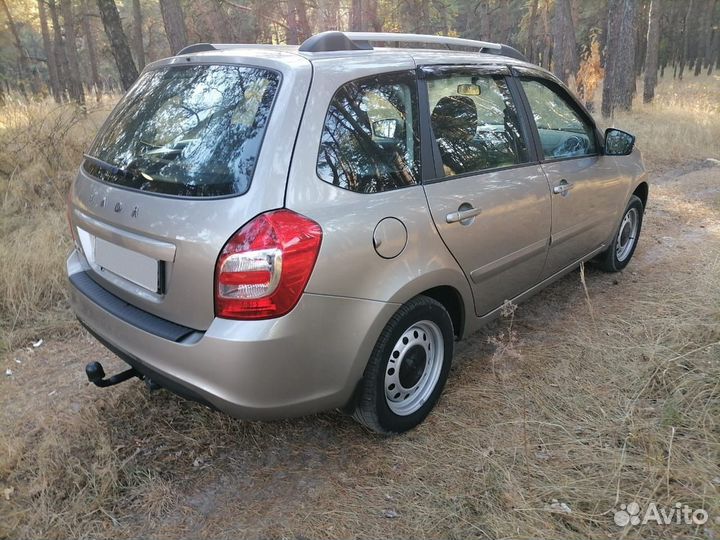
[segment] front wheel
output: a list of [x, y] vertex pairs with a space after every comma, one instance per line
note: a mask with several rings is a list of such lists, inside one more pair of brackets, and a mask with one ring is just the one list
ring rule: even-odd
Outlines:
[[631, 196], [631, 197], [612, 242], [608, 249], [598, 257], [599, 267], [606, 272], [617, 272], [625, 268], [630, 261], [636, 249], [641, 229], [644, 209], [642, 202], [636, 195]]
[[454, 335], [451, 319], [445, 308], [438, 302], [428, 297], [418, 296], [402, 306], [393, 316], [386, 326], [377, 342], [367, 366], [360, 386], [358, 399], [353, 415], [356, 420], [372, 430], [381, 433], [399, 433], [409, 430], [422, 422], [435, 405], [445, 384], [452, 360]]

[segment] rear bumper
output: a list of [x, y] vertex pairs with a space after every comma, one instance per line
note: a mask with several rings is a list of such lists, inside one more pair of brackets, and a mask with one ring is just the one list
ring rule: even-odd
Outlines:
[[[207, 404], [236, 417], [250, 419], [271, 419], [297, 416], [343, 406], [350, 400], [379, 334], [399, 305], [366, 300], [310, 294], [304, 294], [296, 307], [284, 317], [257, 321], [233, 321], [216, 318], [205, 332], [194, 332], [176, 342], [145, 330], [112, 313], [71, 284], [71, 305], [78, 319], [105, 345], [128, 363], [172, 391]], [[75, 250], [67, 261], [68, 276], [86, 271]]]

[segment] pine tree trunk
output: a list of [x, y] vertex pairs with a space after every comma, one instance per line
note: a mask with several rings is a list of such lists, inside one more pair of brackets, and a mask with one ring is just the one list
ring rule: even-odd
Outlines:
[[636, 49], [635, 51], [636, 38], [638, 5], [637, 0], [625, 0], [624, 5], [624, 15], [621, 28], [619, 54], [617, 66], [616, 79], [617, 105], [622, 110], [629, 111], [632, 107], [632, 102], [636, 92], [635, 59]]
[[480, 37], [481, 39], [490, 41], [492, 39], [489, 9], [488, 0], [479, 0], [478, 7], [477, 11], [479, 20], [480, 28]]
[[56, 60], [48, 26], [46, 6], [44, 0], [38, 0], [37, 3], [44, 49], [47, 60], [49, 79], [49, 88], [52, 95], [56, 102], [60, 103], [62, 99], [62, 95], [58, 78]]
[[711, 41], [710, 50], [708, 53], [708, 63], [707, 76], [712, 75], [713, 70], [718, 63], [720, 63], [720, 28], [714, 28], [713, 31]]
[[678, 78], [682, 80], [686, 62], [688, 58], [689, 50], [689, 31], [690, 17], [693, 7], [693, 0], [688, 0], [687, 9], [683, 21], [683, 32], [682, 49], [680, 53], [680, 60], [679, 65]]
[[616, 108], [627, 110], [631, 109], [635, 85], [634, 71], [635, 67], [635, 40], [637, 5], [636, 0], [608, 0], [608, 21], [607, 38], [605, 50], [605, 79], [603, 83], [602, 110], [603, 116], [608, 117], [613, 115]]
[[0, 0], [0, 4], [7, 18], [9, 28], [13, 37], [18, 54], [19, 78], [19, 84], [21, 92], [25, 95], [25, 89], [24, 82], [30, 73], [27, 52], [22, 43], [16, 24], [7, 4], [6, 0]]
[[84, 13], [82, 17], [82, 30], [86, 39], [90, 69], [91, 81], [91, 86], [95, 93], [97, 101], [100, 99], [102, 84], [99, 74], [98, 66], [97, 43], [94, 31], [91, 22], [92, 15], [88, 0], [82, 0], [82, 5]]
[[648, 21], [647, 44], [646, 51], [643, 97], [644, 103], [649, 103], [653, 100], [657, 80], [660, 28], [661, 4], [661, 0], [652, 0], [649, 10]]
[[552, 56], [552, 42], [550, 28], [550, 15], [549, 13], [550, 5], [548, 0], [544, 0], [545, 4], [542, 14], [543, 30], [543, 37], [542, 66], [548, 69], [550, 68]]
[[132, 54], [125, 34], [123, 30], [119, 14], [114, 0], [97, 0], [97, 2], [104, 28], [110, 44], [110, 48], [114, 58], [119, 73], [122, 86], [124, 90], [128, 90], [138, 76], [138, 72], [132, 58]]
[[54, 39], [54, 49], [60, 90], [64, 100], [68, 98], [71, 94], [69, 78], [69, 70], [68, 61], [65, 48], [65, 44], [62, 33], [56, 0], [48, 0], [48, 6], [53, 27]]
[[188, 45], [187, 31], [183, 12], [179, 0], [159, 0], [167, 38], [170, 46], [171, 54], [175, 54], [183, 48]]
[[527, 40], [525, 51], [526, 56], [529, 62], [534, 63], [535, 61], [535, 33], [538, 5], [538, 0], [531, 0], [528, 23]]
[[377, 0], [364, 0], [365, 13], [363, 18], [368, 31], [381, 32], [383, 25], [379, 18]]
[[[309, 24], [306, 7], [304, 0], [293, 0], [295, 11], [297, 15], [298, 29], [298, 42], [301, 43], [312, 35], [312, 31]], [[372, 0], [366, 0], [367, 2]]]
[[70, 90], [71, 98], [79, 104], [85, 104], [84, 90], [81, 77], [77, 49], [77, 38], [75, 30], [75, 24], [71, 0], [61, 0], [61, 8], [63, 20], [63, 26], [65, 34], [65, 45], [68, 61]]
[[713, 24], [714, 20], [714, 16], [717, 12], [720, 5], [720, 0], [715, 0], [712, 7], [710, 9], [707, 23], [708, 27], [708, 32], [705, 45], [705, 50], [704, 54], [705, 60], [705, 66], [708, 70], [708, 74], [709, 76], [712, 72], [713, 65], [715, 61], [715, 55], [720, 44], [718, 42], [718, 38], [720, 34], [720, 26]]
[[673, 79], [677, 78], [678, 51], [679, 47], [677, 45], [681, 40], [681, 24], [678, 23], [678, 19], [679, 7], [675, 1], [665, 3], [665, 7], [668, 24], [667, 32], [668, 37], [668, 41], [671, 45], [667, 55], [668, 59], [668, 63], [671, 67], [673, 72]]
[[702, 72], [703, 66], [706, 66], [709, 59], [709, 50], [712, 37], [712, 18], [715, 7], [715, 3], [709, 0], [707, 0], [704, 13], [701, 13], [702, 16], [699, 22], [699, 31], [697, 42], [697, 57], [694, 76], [698, 76]]
[[297, 15], [294, 2], [288, 1], [287, 10], [287, 25], [286, 40], [287, 44], [291, 45], [295, 45], [299, 44], [299, 32], [297, 19]]
[[566, 83], [569, 81], [570, 76], [574, 76], [577, 72], [578, 68], [578, 64], [577, 47], [571, 9], [570, 0], [556, 0], [555, 7], [555, 13], [553, 21], [553, 36], [554, 40], [553, 49], [553, 71], [556, 76]]
[[132, 35], [132, 40], [133, 50], [135, 54], [135, 60], [138, 70], [141, 71], [145, 66], [145, 55], [143, 39], [143, 20], [141, 8], [139, 0], [132, 0], [132, 12], [133, 16]]
[[361, 31], [365, 30], [363, 23], [363, 0], [351, 0], [350, 12], [349, 19], [349, 31]]
[[619, 31], [618, 23], [621, 15], [620, 10], [620, 5], [622, 0], [608, 0], [608, 16], [606, 34], [606, 40], [604, 55], [604, 73], [601, 112], [604, 118], [613, 116], [615, 106], [613, 88], [614, 86], [616, 55], [615, 49], [618, 41]]
[[639, 78], [644, 70], [644, 65], [647, 52], [647, 38], [649, 19], [649, 13], [650, 3], [640, 1], [638, 7], [638, 12], [636, 18], [637, 22], [635, 48], [635, 77]]

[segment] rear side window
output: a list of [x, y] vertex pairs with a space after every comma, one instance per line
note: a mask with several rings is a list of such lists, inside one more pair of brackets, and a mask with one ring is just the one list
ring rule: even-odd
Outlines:
[[448, 75], [450, 76], [428, 79], [428, 91], [432, 128], [442, 161], [445, 177], [509, 166], [529, 161], [525, 140], [521, 134], [519, 118], [504, 77], [488, 75]]
[[374, 76], [346, 83], [334, 95], [325, 119], [317, 162], [317, 174], [322, 180], [342, 188], [361, 193], [376, 193], [418, 184], [420, 180], [420, 150], [415, 75], [411, 71]]
[[146, 72], [121, 102], [96, 139], [89, 153], [95, 158], [121, 170], [101, 166], [87, 159], [84, 165], [87, 172], [107, 182], [144, 191], [192, 197], [226, 196], [245, 193], [249, 188], [274, 99], [279, 85], [280, 74], [263, 68], [221, 65], [197, 65], [165, 68]]
[[568, 97], [551, 83], [536, 79], [522, 78], [521, 83], [529, 102], [542, 146], [545, 159], [552, 159], [577, 157], [597, 154], [597, 146], [594, 129], [591, 123], [581, 115]]

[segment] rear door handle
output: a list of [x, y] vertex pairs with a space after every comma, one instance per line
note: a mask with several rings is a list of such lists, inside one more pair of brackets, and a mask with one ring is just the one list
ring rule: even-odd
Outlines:
[[566, 179], [562, 179], [558, 185], [553, 187], [553, 193], [556, 194], [566, 195], [568, 191], [570, 191], [574, 186], [574, 184], [568, 183]]
[[446, 220], [447, 223], [455, 223], [459, 222], [464, 225], [469, 225], [474, 217], [478, 215], [483, 211], [479, 208], [475, 208], [467, 203], [463, 203], [456, 212], [447, 213]]

